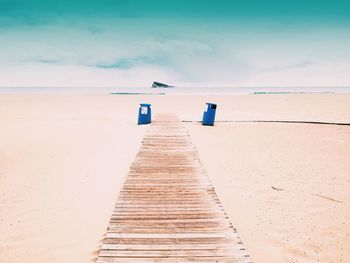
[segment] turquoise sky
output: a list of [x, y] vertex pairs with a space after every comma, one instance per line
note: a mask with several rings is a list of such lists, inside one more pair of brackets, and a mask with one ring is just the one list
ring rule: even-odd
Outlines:
[[0, 0], [0, 86], [149, 86], [154, 79], [176, 85], [191, 86], [350, 86], [350, 1], [340, 0], [327, 1], [323, 0], [186, 0], [169, 1], [161, 0], [39, 0]]

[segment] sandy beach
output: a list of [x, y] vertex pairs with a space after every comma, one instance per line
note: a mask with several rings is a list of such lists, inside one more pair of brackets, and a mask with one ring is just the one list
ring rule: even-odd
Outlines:
[[[236, 121], [310, 121], [350, 123], [350, 94], [292, 94], [246, 95], [48, 95], [2, 94], [0, 100], [0, 262], [52, 262], [94, 262], [120, 189], [131, 164], [139, 148], [148, 126], [136, 126], [139, 102], [152, 103], [153, 113], [169, 112], [177, 114], [182, 120], [199, 152], [201, 160], [231, 221], [238, 231], [253, 261], [257, 263], [303, 262], [308, 263], [321, 262], [330, 263], [350, 261], [350, 126], [295, 123], [261, 123]], [[197, 121], [201, 120], [204, 105], [206, 101], [219, 103], [215, 127], [203, 127]]]

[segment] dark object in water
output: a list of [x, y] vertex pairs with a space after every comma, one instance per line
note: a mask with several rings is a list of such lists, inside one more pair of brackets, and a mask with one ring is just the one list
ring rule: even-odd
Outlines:
[[152, 87], [153, 88], [167, 88], [174, 87], [163, 83], [157, 82], [153, 82]]

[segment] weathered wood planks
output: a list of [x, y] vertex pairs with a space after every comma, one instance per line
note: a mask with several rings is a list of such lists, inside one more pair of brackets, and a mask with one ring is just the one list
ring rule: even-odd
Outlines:
[[197, 152], [180, 120], [172, 114], [161, 114], [155, 118], [143, 140], [142, 146], [136, 157], [120, 193], [110, 221], [108, 229], [97, 259], [97, 263], [140, 262], [233, 262], [247, 263], [251, 261], [244, 248], [236, 231], [230, 222], [200, 162]]

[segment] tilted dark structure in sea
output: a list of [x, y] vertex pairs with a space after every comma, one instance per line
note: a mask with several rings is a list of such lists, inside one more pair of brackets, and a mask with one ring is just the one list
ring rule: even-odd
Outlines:
[[167, 88], [174, 87], [163, 83], [157, 82], [153, 82], [152, 87], [153, 88]]

